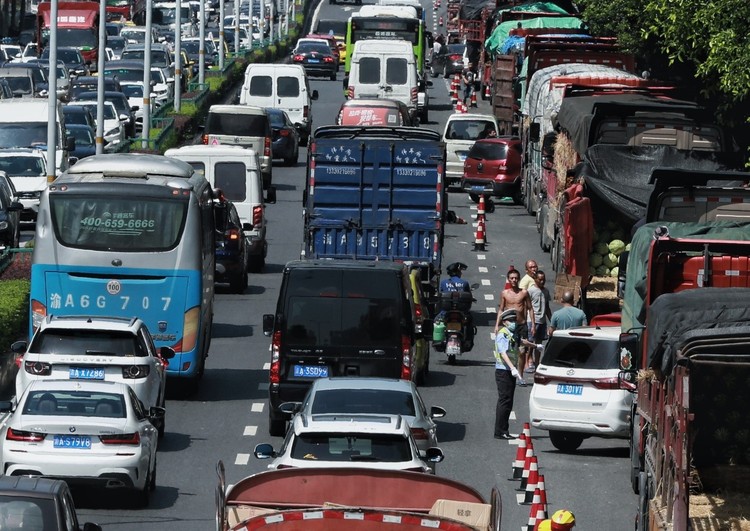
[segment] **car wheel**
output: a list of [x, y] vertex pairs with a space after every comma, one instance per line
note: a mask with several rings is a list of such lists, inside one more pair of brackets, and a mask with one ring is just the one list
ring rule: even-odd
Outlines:
[[165, 435], [166, 429], [166, 417], [163, 417], [160, 421], [158, 427], [157, 425], [158, 437], [159, 439], [163, 439]]
[[337, 73], [335, 71], [330, 74], [329, 79], [332, 81], [336, 81], [337, 77]]
[[513, 196], [513, 201], [515, 205], [524, 205], [524, 197], [522, 192], [520, 188], [519, 189]]
[[250, 257], [248, 264], [248, 268], [250, 272], [257, 273], [261, 273], [266, 261], [262, 255], [256, 255]]
[[443, 74], [444, 78], [449, 78], [449, 74], [447, 69], [447, 65], [445, 65], [443, 69]]
[[553, 445], [556, 448], [562, 452], [568, 453], [573, 452], [579, 448], [585, 436], [579, 434], [561, 431], [549, 431], [550, 441]]
[[230, 284], [230, 288], [232, 292], [240, 294], [244, 292], [247, 284], [247, 273], [242, 269], [240, 269], [237, 274], [231, 279]]
[[269, 435], [276, 437], [284, 437], [286, 430], [286, 420], [282, 418], [280, 419], [274, 418], [269, 409]]
[[151, 486], [151, 477], [150, 462], [149, 467], [145, 481], [143, 487], [137, 491], [137, 503], [140, 507], [144, 508], [148, 507], [150, 500]]
[[287, 166], [292, 166], [296, 165], [298, 161], [299, 153], [298, 148], [295, 148], [295, 150], [293, 154], [289, 157], [285, 157], [284, 160], [284, 165]]
[[428, 119], [429, 113], [428, 108], [429, 107], [425, 106], [422, 113], [421, 118], [421, 123], [426, 124], [427, 124], [429, 120]]

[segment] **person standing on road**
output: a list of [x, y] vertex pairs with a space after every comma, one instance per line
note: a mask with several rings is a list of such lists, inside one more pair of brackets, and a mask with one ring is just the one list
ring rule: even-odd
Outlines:
[[[530, 337], [529, 330], [535, 330], [535, 318], [530, 299], [527, 290], [520, 289], [518, 285], [521, 277], [520, 272], [515, 269], [511, 269], [507, 274], [507, 278], [510, 284], [510, 288], [506, 289], [501, 293], [497, 319], [495, 327], [495, 334], [500, 329], [501, 319], [504, 311], [510, 309], [516, 310], [517, 316], [515, 330], [515, 335], [516, 343], [519, 347], [519, 367], [524, 367], [526, 362], [526, 348], [523, 341]], [[527, 386], [521, 374], [518, 383], [519, 386]], [[530, 329], [527, 323], [527, 315], [531, 322]], [[531, 342], [534, 343], [534, 339], [531, 335]]]
[[464, 84], [464, 93], [463, 102], [465, 106], [469, 104], [474, 87], [475, 74], [473, 70], [473, 63], [468, 61], [467, 67], [463, 70], [462, 75], [462, 80]]
[[585, 313], [581, 310], [573, 305], [574, 297], [572, 292], [567, 291], [562, 294], [562, 301], [563, 307], [552, 313], [547, 333], [551, 336], [556, 329], [566, 329], [574, 327], [587, 325], [587, 319]]
[[495, 379], [498, 392], [495, 421], [494, 436], [497, 439], [513, 440], [515, 437], [509, 433], [509, 420], [513, 405], [516, 382], [521, 377], [516, 367], [517, 353], [517, 346], [515, 332], [517, 316], [516, 310], [510, 309], [501, 313], [498, 320], [502, 325], [501, 329], [496, 330], [494, 350], [495, 364]]
[[[551, 298], [549, 291], [545, 286], [546, 278], [544, 271], [537, 270], [535, 265], [535, 283], [528, 288], [528, 291], [533, 311], [535, 325], [534, 329], [530, 331], [530, 341], [541, 344], [547, 337], [547, 323], [551, 316], [550, 302]], [[531, 351], [529, 358], [528, 368], [525, 368], [525, 372], [533, 373], [539, 364], [542, 349], [537, 344]]]
[[519, 283], [519, 288], [527, 290], [535, 284], [535, 278], [538, 267], [537, 263], [533, 260], [528, 260], [525, 265], [526, 273]]

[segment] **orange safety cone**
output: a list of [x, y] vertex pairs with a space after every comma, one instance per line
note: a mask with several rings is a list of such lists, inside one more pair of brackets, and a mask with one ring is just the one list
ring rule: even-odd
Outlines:
[[[528, 467], [526, 464], [523, 472], [520, 487], [516, 490], [522, 491], [526, 490], [530, 480], [532, 467], [536, 467], [538, 471], [538, 462], [537, 458], [533, 453], [533, 447], [532, 449], [532, 454], [528, 461]], [[527, 456], [528, 454], [528, 448], [527, 450]]]
[[486, 84], [488, 85], [485, 85], [484, 94], [484, 98], [486, 99], [490, 99], [491, 96], [490, 85]]
[[[530, 470], [531, 459], [534, 455], [534, 451], [532, 442], [530, 440], [526, 440], [526, 452], [524, 460], [524, 463], [520, 478], [522, 482], [527, 481]], [[525, 486], [525, 482], [522, 487], [518, 488], [522, 491]]]
[[527, 448], [525, 435], [522, 433], [519, 437], [519, 443], [517, 449], [516, 456], [512, 466], [512, 475], [511, 479], [516, 480], [520, 480], [522, 475], [525, 460], [526, 448]]
[[529, 473], [529, 476], [524, 494], [524, 498], [521, 504], [525, 505], [529, 504], [533, 501], [534, 493], [537, 488], [538, 482], [538, 466], [537, 459], [535, 456], [532, 460]]
[[474, 245], [474, 251], [485, 251], [484, 228], [483, 223], [478, 223], [476, 233]]
[[462, 113], [467, 113], [468, 111], [466, 104], [462, 101], [461, 112]]
[[538, 487], [535, 491], [533, 501], [531, 505], [528, 524], [525, 531], [535, 531], [536, 527], [539, 522], [538, 516], [540, 507], [539, 502], [539, 490]]
[[529, 514], [529, 518], [526, 526], [522, 526], [522, 531], [535, 531], [538, 522], [536, 516], [537, 511], [533, 505]]
[[472, 91], [471, 96], [470, 102], [470, 106], [473, 108], [477, 108], [478, 106], [477, 100], [476, 91]]
[[443, 26], [443, 18], [441, 15], [438, 20], [438, 24], [439, 26]]
[[[548, 518], [547, 514], [548, 510], [546, 492], [544, 481], [544, 475], [540, 474], [538, 477], [538, 482], [537, 486], [540, 492], [540, 498], [539, 505], [540, 503], [540, 508], [543, 512], [543, 519]], [[537, 515], [538, 520], [540, 515]]]
[[530, 430], [530, 423], [526, 422], [523, 426], [523, 432], [522, 432], [525, 436], [527, 440], [530, 440], [531, 439]]
[[485, 215], [485, 209], [486, 207], [485, 198], [484, 194], [481, 194], [479, 198], [477, 209], [477, 220], [479, 221], [480, 220], [484, 221], [486, 220]]

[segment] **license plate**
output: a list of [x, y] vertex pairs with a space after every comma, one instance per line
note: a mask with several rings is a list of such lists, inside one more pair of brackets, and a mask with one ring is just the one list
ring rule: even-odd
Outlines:
[[446, 354], [460, 355], [461, 353], [461, 347], [458, 345], [449, 345], [447, 346], [446, 347]]
[[329, 375], [329, 370], [327, 366], [313, 365], [293, 365], [293, 377], [318, 378], [327, 378]]
[[480, 185], [475, 185], [471, 186], [471, 192], [481, 193], [485, 191], [485, 187]]
[[104, 368], [96, 368], [74, 367], [69, 368], [69, 379], [99, 380], [104, 380], [105, 376], [105, 372]]
[[566, 384], [557, 384], [557, 394], [576, 395], [582, 395], [582, 391], [583, 387], [582, 385]]
[[462, 327], [461, 323], [455, 322], [450, 322], [446, 324], [446, 330], [449, 331], [460, 331]]
[[465, 161], [467, 157], [467, 152], [457, 152], [458, 157], [460, 161]]
[[87, 436], [67, 435], [54, 435], [53, 443], [55, 448], [87, 449], [91, 449], [91, 438]]
[[308, 63], [318, 63], [321, 62], [317, 59], [308, 59]]

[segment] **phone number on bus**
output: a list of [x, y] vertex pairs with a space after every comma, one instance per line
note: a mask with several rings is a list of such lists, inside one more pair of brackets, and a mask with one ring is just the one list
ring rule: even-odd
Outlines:
[[135, 229], [151, 229], [155, 228], [155, 220], [125, 219], [106, 219], [91, 217], [81, 219], [81, 225], [88, 227], [120, 228]]

